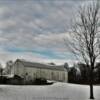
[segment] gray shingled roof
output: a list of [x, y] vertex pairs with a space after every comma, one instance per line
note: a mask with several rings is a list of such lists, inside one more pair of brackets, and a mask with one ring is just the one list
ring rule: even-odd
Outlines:
[[64, 65], [56, 65], [44, 64], [35, 62], [31, 62], [20, 59], [17, 59], [16, 62], [21, 62], [24, 66], [25, 67], [32, 67], [46, 69], [57, 70], [64, 71], [65, 70]]

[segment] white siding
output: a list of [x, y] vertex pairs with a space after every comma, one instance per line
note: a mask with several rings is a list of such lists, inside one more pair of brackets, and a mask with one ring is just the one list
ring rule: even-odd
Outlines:
[[19, 63], [21, 62], [16, 62], [14, 65], [14, 74], [17, 75], [22, 76], [23, 78], [24, 74], [24, 69], [25, 71], [23, 64]]
[[66, 71], [53, 70], [47, 69], [34, 68], [36, 67], [32, 68], [34, 67], [27, 67], [29, 66], [25, 67], [24, 68], [23, 64], [19, 63], [15, 63], [14, 66], [14, 74], [18, 75], [22, 77], [25, 77], [27, 74], [27, 76], [29, 79], [30, 80], [34, 80], [36, 78], [45, 78], [49, 80], [53, 80], [58, 81], [67, 82], [68, 80], [68, 72]]

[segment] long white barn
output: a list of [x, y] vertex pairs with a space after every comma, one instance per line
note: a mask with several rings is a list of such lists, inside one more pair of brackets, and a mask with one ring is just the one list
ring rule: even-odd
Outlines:
[[16, 75], [20, 76], [29, 81], [30, 80], [34, 80], [36, 78], [44, 78], [48, 80], [52, 80], [57, 81], [67, 82], [68, 80], [68, 73], [66, 69], [65, 69], [63, 65], [62, 66], [52, 65], [46, 64], [42, 64], [34, 62], [29, 62], [24, 60], [18, 59], [17, 59], [14, 64], [13, 66], [14, 70], [13, 68], [13, 74]]

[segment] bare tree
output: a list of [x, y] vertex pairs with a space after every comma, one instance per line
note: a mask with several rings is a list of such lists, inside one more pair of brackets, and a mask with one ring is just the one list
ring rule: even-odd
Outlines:
[[93, 71], [95, 67], [96, 63], [96, 62], [99, 58], [100, 52], [100, 40], [99, 42], [100, 37], [99, 28], [100, 25], [99, 20], [100, 22], [99, 17], [99, 1], [95, 2], [92, 2], [86, 5], [82, 5], [79, 10], [77, 19], [76, 19], [74, 24], [72, 30], [69, 35], [70, 36], [69, 41], [67, 38], [67, 43], [66, 43], [72, 53], [76, 55], [75, 56], [79, 59], [80, 59], [85, 62], [87, 66], [88, 66], [90, 70], [89, 69], [90, 84], [89, 82], [90, 88], [90, 99], [94, 99], [93, 86]]
[[6, 73], [4, 74], [11, 75], [12, 74], [13, 66], [13, 61], [9, 60], [11, 61], [7, 61], [6, 63], [6, 67], [4, 71]]

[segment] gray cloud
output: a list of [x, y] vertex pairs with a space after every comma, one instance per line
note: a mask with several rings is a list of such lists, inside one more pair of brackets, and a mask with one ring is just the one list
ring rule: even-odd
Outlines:
[[8, 42], [4, 41], [6, 42], [3, 41], [3, 45], [4, 43], [6, 44], [10, 43], [14, 45], [17, 44], [17, 46], [21, 43], [30, 44], [32, 43], [34, 45], [32, 41], [33, 41], [35, 36], [40, 37], [37, 35], [44, 34], [48, 35], [48, 33], [59, 33], [59, 34], [67, 31], [69, 26], [71, 16], [74, 11], [73, 10], [75, 6], [75, 4], [71, 1], [59, 1], [59, 2], [56, 0], [52, 2], [53, 1], [44, 1], [46, 0], [41, 1], [37, 0], [39, 1], [33, 0], [35, 1], [24, 1], [26, 2], [20, 1], [22, 2], [13, 1], [7, 2], [9, 1], [2, 2], [0, 5], [2, 5], [0, 9], [1, 10], [0, 17], [1, 15], [0, 22], [0, 29], [2, 34], [0, 34], [1, 37], [6, 39], [7, 41]]
[[[52, 0], [23, 0], [20, 1], [16, 0], [4, 0], [6, 1], [1, 0], [0, 3], [0, 46], [3, 50], [0, 51], [2, 55], [2, 51], [3, 53], [3, 57], [10, 58], [10, 55], [10, 54], [15, 56], [17, 55], [12, 53], [8, 53], [7, 48], [22, 48], [31, 50], [38, 49], [42, 49], [44, 50], [48, 48], [49, 49], [53, 50], [56, 55], [64, 56], [63, 52], [66, 52], [66, 48], [64, 44], [63, 38], [65, 37], [65, 33], [70, 29], [70, 24], [71, 20], [77, 9], [78, 5], [79, 5], [83, 2], [72, 0]], [[34, 58], [34, 56], [31, 57], [29, 53], [29, 56], [27, 51], [27, 57]], [[42, 55], [37, 56], [41, 58]], [[9, 55], [8, 57], [5, 56], [7, 55]], [[31, 54], [34, 55], [36, 54]]]

